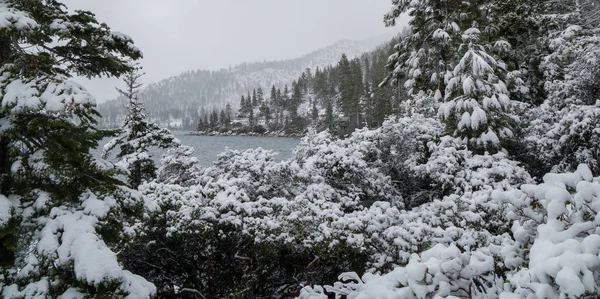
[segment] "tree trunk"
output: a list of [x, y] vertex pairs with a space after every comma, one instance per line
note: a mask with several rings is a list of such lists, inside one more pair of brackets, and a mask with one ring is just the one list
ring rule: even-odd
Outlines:
[[[5, 135], [0, 135], [0, 194], [7, 196], [10, 195], [12, 187], [11, 171], [10, 142], [10, 138]], [[13, 248], [15, 240], [14, 226], [9, 223], [8, 227], [0, 228], [5, 231], [0, 231], [0, 266], [12, 266], [15, 262], [15, 253]], [[8, 63], [11, 57], [11, 38], [5, 35], [0, 35], [0, 67]], [[6, 117], [8, 114], [4, 111], [0, 110], [0, 119]], [[2, 100], [0, 97], [0, 104]]]
[[[12, 186], [11, 171], [11, 160], [9, 148], [10, 142], [10, 138], [5, 135], [0, 135], [0, 194], [6, 195], [10, 195], [10, 190]], [[5, 35], [0, 35], [0, 66], [2, 66], [10, 60], [11, 56], [11, 38]], [[8, 114], [4, 111], [0, 111], [0, 118], [4, 118]]]
[[141, 162], [137, 161], [134, 165], [134, 170], [132, 176], [133, 176], [132, 183], [132, 188], [137, 190], [137, 189], [141, 183], [142, 179]]

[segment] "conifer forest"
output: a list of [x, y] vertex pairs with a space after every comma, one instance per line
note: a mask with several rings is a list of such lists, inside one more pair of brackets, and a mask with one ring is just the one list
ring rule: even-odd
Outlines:
[[[381, 14], [381, 26], [395, 29], [395, 36], [369, 45], [346, 41], [295, 59], [248, 63], [227, 69], [190, 71], [146, 86], [142, 49], [129, 35], [115, 31], [92, 11], [72, 9], [59, 0], [0, 0], [0, 297], [10, 299], [39, 298], [169, 298], [434, 299], [527, 299], [600, 298], [600, 2], [596, 0], [385, 0], [390, 10]], [[193, 136], [297, 137], [300, 141], [289, 159], [276, 159], [276, 153], [265, 148], [227, 149], [209, 166], [199, 164], [203, 150], [184, 144], [171, 129], [184, 130]], [[118, 98], [100, 103], [77, 78], [118, 77]]]

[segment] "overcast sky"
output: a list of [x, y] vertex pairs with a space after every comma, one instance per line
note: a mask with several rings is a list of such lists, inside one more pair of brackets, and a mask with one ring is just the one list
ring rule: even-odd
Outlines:
[[[245, 62], [294, 58], [343, 39], [359, 40], [400, 31], [399, 28], [386, 28], [382, 22], [383, 16], [391, 6], [391, 0], [62, 0], [71, 9], [81, 9], [93, 11], [99, 21], [107, 23], [112, 29], [129, 35], [144, 54], [142, 64], [146, 70], [145, 82], [155, 82], [191, 69], [219, 69]], [[115, 80], [95, 80], [91, 82], [77, 80], [88, 88], [100, 102], [115, 97], [114, 86], [120, 82]]]

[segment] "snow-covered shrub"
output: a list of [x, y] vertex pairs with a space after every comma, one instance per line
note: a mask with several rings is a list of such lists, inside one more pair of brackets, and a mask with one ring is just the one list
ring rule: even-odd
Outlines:
[[[441, 201], [423, 205], [410, 223], [422, 229], [403, 233], [407, 237], [414, 237], [420, 234], [430, 239], [418, 241], [427, 244], [425, 249], [403, 249], [405, 263], [385, 274], [375, 274], [367, 273], [360, 277], [355, 273], [345, 273], [340, 275], [337, 282], [329, 286], [313, 286], [303, 288], [299, 298], [525, 298], [592, 298], [598, 294], [600, 282], [600, 222], [597, 212], [600, 208], [600, 178], [594, 178], [588, 166], [581, 164], [574, 173], [550, 173], [544, 176], [544, 182], [538, 185], [524, 184], [519, 189], [495, 188], [486, 193], [486, 205], [479, 204], [475, 211], [495, 206], [493, 211], [506, 221], [503, 230], [492, 231], [485, 228], [488, 224], [478, 227], [475, 223], [486, 223], [483, 219], [473, 222], [467, 221], [453, 227], [451, 213], [443, 216], [434, 206], [461, 202], [448, 197]], [[465, 211], [457, 219], [472, 217], [458, 203], [456, 209]], [[396, 230], [400, 232], [409, 225], [398, 224]], [[483, 195], [478, 191], [468, 196], [473, 199], [476, 194]], [[398, 238], [395, 244], [402, 244]], [[384, 235], [389, 229], [379, 234]]]
[[354, 272], [344, 273], [338, 277], [339, 281], [332, 286], [320, 286], [304, 288], [298, 298], [307, 299], [345, 298], [368, 299], [405, 298], [411, 299], [428, 298], [498, 298], [498, 279], [495, 274], [496, 266], [493, 256], [498, 253], [500, 247], [484, 248], [473, 251], [461, 249], [454, 244], [448, 245], [438, 244], [420, 254], [413, 254], [405, 266], [399, 267], [384, 275], [367, 273], [360, 277]]
[[410, 96], [405, 100], [397, 104], [398, 106], [399, 114], [404, 118], [408, 118], [413, 116], [413, 115], [418, 117], [422, 115], [427, 118], [434, 119], [437, 115], [440, 104], [439, 100], [433, 92], [427, 93], [423, 91], [419, 91], [418, 93]]
[[385, 121], [380, 128], [373, 130], [364, 130], [358, 131], [346, 142], [350, 143], [359, 142], [371, 142], [372, 146], [365, 155], [368, 162], [372, 164], [382, 172], [390, 177], [396, 189], [403, 197], [404, 204], [409, 208], [427, 201], [438, 195], [438, 191], [432, 185], [430, 179], [415, 172], [413, 163], [424, 163], [430, 154], [430, 150], [426, 144], [437, 139], [443, 130], [443, 125], [437, 120], [414, 113], [411, 117], [391, 118]]
[[530, 181], [528, 172], [509, 158], [506, 153], [502, 151], [492, 155], [488, 154], [477, 155], [467, 149], [465, 145], [446, 135], [437, 142], [428, 142], [429, 157], [423, 164], [411, 159], [406, 162], [419, 175], [430, 179], [432, 185], [444, 191], [444, 196], [453, 193], [462, 194], [489, 188], [495, 189], [502, 188], [511, 188]]
[[[490, 199], [493, 190], [510, 190], [522, 184], [532, 182], [526, 171], [504, 153], [475, 155], [451, 137], [438, 138], [443, 126], [438, 121], [416, 115], [411, 118], [391, 119], [378, 129], [357, 131], [347, 139], [339, 140], [326, 133], [313, 134], [302, 140], [291, 160], [278, 162], [273, 159], [274, 153], [260, 149], [225, 152], [191, 184], [180, 185], [159, 181], [143, 184], [139, 187], [146, 200], [157, 207], [142, 225], [146, 234], [127, 253], [127, 267], [136, 267], [136, 261], [145, 260], [152, 265], [138, 265], [136, 269], [155, 279], [160, 292], [175, 293], [177, 288], [191, 288], [214, 295], [227, 288], [211, 289], [209, 282], [217, 278], [211, 271], [225, 271], [220, 279], [229, 281], [238, 290], [275, 281], [285, 285], [294, 284], [293, 273], [304, 273], [296, 278], [300, 281], [310, 278], [312, 284], [330, 283], [337, 273], [349, 270], [372, 273], [417, 265], [434, 273], [421, 282], [421, 292], [415, 287], [405, 292], [464, 296], [464, 290], [494, 298], [498, 293], [498, 282], [505, 278], [500, 248], [511, 241], [503, 204]], [[156, 272], [163, 266], [174, 274], [177, 268], [187, 269], [171, 286], [167, 274]], [[273, 275], [262, 275], [256, 267], [247, 273], [247, 260], [261, 261], [262, 269]], [[314, 259], [314, 255], [320, 256], [320, 265], [308, 274], [301, 270]], [[221, 265], [228, 259], [235, 260], [237, 255], [241, 267], [228, 269]], [[451, 267], [442, 269], [446, 259], [440, 256], [453, 252]], [[271, 286], [248, 294], [256, 296], [277, 289]], [[171, 263], [157, 262], [163, 254], [166, 258], [180, 257]], [[426, 201], [418, 198], [423, 192], [429, 192]], [[404, 198], [402, 188], [413, 188]], [[157, 248], [169, 248], [170, 252], [159, 252]], [[181, 240], [189, 240], [190, 244], [180, 244]]]
[[[273, 161], [271, 152], [259, 149], [242, 152], [230, 151], [221, 156], [216, 164], [221, 166], [207, 169], [201, 185], [184, 186], [157, 182], [142, 184], [140, 189], [147, 201], [155, 204], [140, 227], [141, 234], [132, 245], [122, 252], [124, 264], [129, 268], [145, 275], [157, 286], [159, 295], [163, 296], [198, 291], [211, 297], [250, 298], [272, 295], [282, 285], [297, 286], [296, 280], [310, 280], [320, 283], [334, 279], [335, 273], [363, 267], [366, 255], [359, 250], [341, 244], [329, 246], [331, 239], [317, 239], [318, 228], [314, 225], [323, 222], [327, 212], [319, 209], [332, 204], [339, 212], [340, 204], [330, 203], [326, 195], [337, 196], [334, 189], [319, 185], [304, 187], [294, 187], [290, 176], [279, 170], [286, 168], [287, 163]], [[305, 268], [315, 259], [315, 254], [321, 258], [309, 273]]]
[[[298, 167], [292, 163], [284, 162], [276, 162], [274, 158], [276, 154], [270, 150], [259, 149], [249, 149], [244, 151], [228, 150], [220, 154], [212, 167], [207, 168], [201, 182], [205, 186], [216, 186], [223, 182], [242, 190], [247, 194], [247, 200], [257, 200], [259, 196], [271, 197], [276, 196], [288, 196], [290, 191], [294, 189], [294, 183], [292, 179], [292, 174], [298, 171]], [[244, 198], [238, 199], [244, 201]]]
[[591, 169], [594, 174], [600, 174], [600, 106], [592, 105], [570, 105], [558, 111], [554, 107], [545, 104], [531, 111], [529, 116], [532, 120], [529, 124], [527, 141], [528, 149], [532, 152], [537, 153], [538, 159], [547, 169], [555, 172], [572, 171], [581, 163], [585, 163]]
[[297, 149], [294, 159], [298, 161], [301, 170], [297, 175], [317, 184], [323, 183], [333, 188], [341, 199], [346, 210], [350, 211], [363, 206], [367, 206], [377, 201], [387, 200], [402, 205], [401, 196], [394, 187], [390, 176], [383, 173], [376, 163], [380, 162], [371, 156], [378, 156], [379, 151], [373, 142], [366, 139], [360, 140], [353, 135], [347, 140], [336, 140], [327, 132], [323, 132], [314, 137], [312, 136], [305, 137]]
[[544, 177], [544, 183], [537, 185], [523, 185], [520, 190], [514, 190], [507, 192], [495, 192], [494, 197], [500, 202], [507, 203], [509, 207], [508, 218], [512, 220], [512, 235], [516, 244], [503, 248], [505, 263], [512, 271], [508, 274], [506, 291], [500, 298], [585, 298], [597, 295], [600, 290], [600, 219], [597, 212], [600, 208], [600, 183], [587, 166], [581, 164], [574, 173], [548, 174]]
[[[313, 169], [318, 169], [327, 182], [340, 188], [342, 184], [353, 185], [359, 190], [363, 190], [376, 195], [379, 190], [383, 188], [388, 189], [386, 194], [392, 198], [382, 198], [367, 194], [360, 195], [364, 199], [369, 199], [369, 203], [378, 200], [392, 200], [398, 205], [406, 204], [412, 206], [429, 199], [438, 191], [433, 190], [428, 178], [417, 175], [412, 166], [406, 162], [411, 160], [415, 163], [423, 163], [429, 154], [428, 142], [436, 139], [441, 134], [443, 127], [439, 121], [414, 113], [411, 117], [391, 118], [385, 121], [381, 127], [373, 130], [365, 129], [355, 131], [350, 137], [339, 141], [326, 132], [310, 135], [303, 139], [295, 150], [294, 159], [311, 174], [316, 173]], [[349, 172], [341, 177], [335, 174]], [[392, 185], [385, 188], [385, 183]], [[399, 201], [402, 195], [403, 202]]]
[[161, 165], [157, 172], [157, 182], [169, 184], [176, 184], [184, 186], [191, 186], [197, 184], [201, 170], [198, 160], [194, 155], [194, 149], [187, 146], [180, 145], [180, 146], [169, 148], [161, 160]]
[[497, 298], [502, 288], [506, 269], [501, 248], [514, 243], [509, 236], [510, 227], [503, 204], [492, 199], [492, 193], [496, 191], [513, 190], [522, 184], [533, 182], [527, 172], [515, 162], [507, 158], [504, 152], [493, 154], [475, 155], [460, 144], [456, 144], [454, 138], [446, 135], [438, 142], [429, 142], [430, 156], [423, 162], [406, 161], [416, 174], [422, 173], [433, 179], [432, 184], [438, 188], [447, 187], [446, 195], [418, 205], [407, 211], [395, 208], [386, 203], [375, 203], [368, 209], [338, 216], [330, 223], [322, 224], [320, 230], [331, 234], [345, 232], [347, 237], [340, 238], [356, 247], [366, 248], [370, 254], [369, 264], [372, 270], [392, 271], [384, 275], [365, 273], [361, 279], [355, 274], [351, 282], [340, 282], [330, 286], [307, 288], [299, 298], [308, 298], [335, 294], [339, 299], [343, 295], [359, 296], [351, 298], [387, 298], [392, 294], [404, 298], [418, 298], [455, 296], [461, 298]]

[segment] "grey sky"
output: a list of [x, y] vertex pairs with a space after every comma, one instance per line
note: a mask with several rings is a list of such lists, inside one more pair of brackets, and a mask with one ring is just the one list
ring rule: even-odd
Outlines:
[[[191, 69], [219, 69], [245, 62], [294, 58], [330, 44], [341, 39], [351, 39], [358, 40], [399, 31], [399, 28], [386, 28], [381, 19], [391, 6], [391, 0], [112, 0], [62, 0], [71, 9], [82, 9], [94, 12], [99, 21], [107, 23], [112, 29], [130, 35], [144, 54], [142, 64], [146, 70], [145, 82], [155, 82]], [[102, 102], [115, 96], [114, 86], [119, 84], [119, 80], [76, 80], [82, 83]]]

